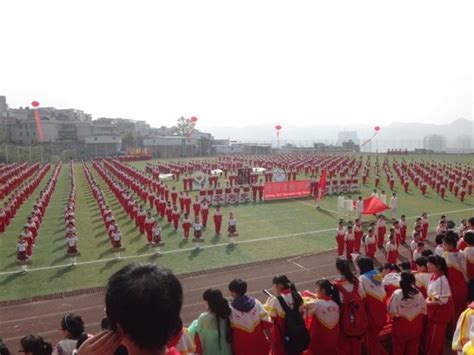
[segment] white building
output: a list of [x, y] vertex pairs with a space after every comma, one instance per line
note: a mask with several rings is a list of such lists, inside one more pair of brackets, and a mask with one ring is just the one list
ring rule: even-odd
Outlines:
[[358, 136], [356, 131], [340, 131], [338, 134], [338, 145], [342, 145], [344, 143], [351, 141], [356, 144], [360, 143], [359, 142]]
[[446, 138], [440, 135], [432, 134], [433, 135], [428, 135], [424, 137], [423, 142], [423, 148], [428, 150], [432, 150], [435, 152], [445, 152], [446, 150]]

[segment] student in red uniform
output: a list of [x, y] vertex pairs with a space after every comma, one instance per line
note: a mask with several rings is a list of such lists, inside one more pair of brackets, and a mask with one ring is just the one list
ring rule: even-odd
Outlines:
[[232, 312], [231, 316], [232, 338], [232, 349], [234, 355], [267, 355], [270, 349], [270, 343], [267, 337], [271, 328], [271, 321], [262, 304], [256, 299], [247, 295], [247, 283], [243, 280], [239, 279], [235, 279], [229, 283], [228, 288], [232, 297], [230, 307]]
[[427, 292], [428, 296], [426, 300], [427, 308], [427, 320], [425, 329], [424, 346], [425, 353], [431, 355], [443, 355], [444, 353], [447, 326], [452, 321], [453, 309], [450, 286], [447, 278], [448, 270], [446, 262], [442, 257], [435, 255], [428, 256], [428, 271], [433, 274], [428, 285]]
[[156, 222], [154, 217], [152, 216], [151, 212], [148, 212], [144, 222], [144, 227], [147, 237], [148, 244], [149, 243], [151, 243], [153, 238], [153, 234], [152, 230], [155, 223]]
[[386, 353], [378, 340], [378, 335], [383, 328], [386, 322], [386, 307], [385, 300], [386, 294], [382, 282], [382, 276], [378, 271], [374, 269], [374, 264], [372, 259], [366, 257], [362, 257], [357, 260], [357, 265], [360, 273], [359, 282], [365, 294], [365, 300], [364, 298], [368, 321], [367, 336], [365, 341], [366, 343], [367, 353], [370, 355], [378, 355]]
[[386, 224], [385, 219], [383, 215], [379, 215], [377, 219], [376, 225], [377, 235], [377, 247], [382, 248], [384, 247], [384, 240], [386, 232]]
[[184, 200], [185, 209], [185, 213], [189, 215], [190, 215], [191, 205], [192, 203], [192, 199], [188, 192], [186, 190]]
[[355, 221], [355, 224], [353, 228], [354, 232], [354, 252], [358, 254], [360, 253], [361, 241], [362, 241], [363, 233], [363, 229], [362, 225], [361, 220], [357, 218]]
[[189, 238], [189, 232], [192, 224], [189, 218], [188, 214], [184, 214], [184, 217], [182, 222], [182, 226], [184, 234], [184, 238]]
[[386, 246], [386, 259], [388, 263], [395, 264], [397, 263], [399, 255], [397, 243], [396, 243], [394, 230], [395, 229], [391, 228], [389, 234], [389, 240]]
[[142, 205], [139, 209], [139, 210], [137, 213], [137, 221], [140, 233], [143, 234], [145, 231], [145, 220], [147, 215], [145, 210], [144, 209]]
[[171, 192], [171, 196], [172, 204], [175, 205], [176, 205], [178, 196], [178, 192], [176, 190], [175, 186], [173, 186]]
[[309, 331], [311, 338], [309, 348], [303, 353], [306, 355], [320, 355], [336, 353], [338, 345], [340, 326], [339, 327], [341, 301], [339, 295], [339, 291], [331, 282], [326, 279], [321, 279], [316, 282], [316, 291], [314, 294], [308, 291], [303, 291], [303, 295], [312, 299], [305, 304], [309, 323]]
[[340, 329], [340, 333], [338, 345], [338, 354], [359, 355], [362, 353], [362, 349], [367, 333], [368, 320], [363, 300], [365, 297], [365, 293], [359, 281], [352, 272], [348, 261], [339, 257], [336, 262], [336, 268], [340, 275], [334, 282], [339, 291], [342, 303], [341, 308]]
[[179, 208], [181, 211], [185, 211], [185, 197], [184, 192], [181, 191], [179, 194], [178, 201], [179, 199]]
[[468, 280], [467, 275], [467, 270], [466, 260], [464, 254], [457, 250], [457, 240], [453, 232], [448, 232], [443, 239], [443, 246], [444, 250], [443, 257], [445, 259], [448, 269], [448, 274], [447, 276], [451, 292], [454, 308], [454, 320], [457, 320], [460, 314], [465, 310], [468, 296], [468, 289], [467, 284]]
[[468, 231], [464, 233], [463, 241], [466, 245], [463, 251], [462, 251], [465, 257], [466, 261], [466, 271], [467, 277], [469, 281], [468, 286], [468, 300], [473, 302], [474, 298], [474, 231]]
[[347, 231], [344, 237], [345, 246], [346, 252], [346, 256], [347, 260], [352, 261], [352, 254], [354, 250], [354, 245], [355, 239], [352, 225], [348, 225]]
[[399, 222], [400, 232], [400, 239], [402, 244], [405, 244], [406, 242], [407, 234], [407, 230], [406, 219], [405, 215], [401, 215]]
[[421, 216], [422, 233], [423, 239], [425, 241], [428, 235], [429, 226], [429, 222], [428, 217], [426, 212], [423, 212]]
[[422, 294], [425, 299], [427, 296], [427, 290], [429, 282], [431, 278], [432, 274], [428, 272], [427, 265], [427, 257], [423, 256], [419, 257], [415, 261], [416, 268], [414, 274], [416, 281], [416, 285], [418, 289]]
[[172, 209], [171, 216], [172, 221], [173, 223], [173, 227], [176, 232], [177, 230], [179, 225], [180, 215], [180, 211], [179, 211], [177, 206], [175, 204]]
[[405, 271], [401, 273], [400, 285], [400, 289], [396, 290], [388, 302], [388, 311], [393, 320], [392, 327], [392, 343], [393, 355], [418, 355], [420, 351], [420, 341], [424, 328], [424, 319], [427, 312], [427, 308], [425, 300], [423, 296], [416, 287], [415, 276], [411, 273]]
[[278, 298], [279, 295], [287, 305], [289, 307], [294, 310], [297, 309], [301, 309], [303, 303], [303, 299], [296, 289], [295, 285], [290, 281], [286, 275], [282, 275], [273, 278], [272, 287], [273, 293], [277, 296], [273, 296], [268, 299], [265, 304], [265, 308], [272, 320], [271, 335], [270, 337], [271, 341], [271, 346], [270, 355], [286, 355], [285, 347], [284, 336], [286, 330], [285, 325], [285, 313]]
[[29, 259], [32, 255], [32, 251], [33, 241], [32, 233], [29, 230], [27, 225], [25, 225], [21, 234], [21, 237], [27, 242], [26, 254]]
[[17, 260], [22, 261], [22, 262], [27, 260], [26, 249], [27, 251], [27, 243], [25, 239], [20, 235], [18, 238], [17, 247]]
[[376, 239], [374, 229], [370, 228], [369, 227], [368, 233], [364, 238], [365, 251], [365, 255], [371, 259], [375, 258], [376, 246]]
[[207, 202], [204, 200], [203, 202], [202, 200], [200, 212], [201, 214], [201, 220], [204, 228], [205, 227], [207, 226], [207, 223], [209, 211]]
[[195, 199], [192, 207], [193, 207], [194, 216], [195, 218], [199, 216], [200, 216], [201, 204], [199, 201], [199, 197], [197, 196], [195, 196]]
[[213, 216], [213, 218], [215, 229], [215, 234], [218, 235], [220, 234], [222, 223], [222, 213], [220, 207], [221, 206], [217, 206]]
[[172, 215], [173, 209], [170, 201], [168, 201], [166, 205], [165, 212], [166, 217], [167, 219], [167, 223], [170, 224], [171, 224], [173, 220], [172, 219]]
[[345, 237], [346, 231], [343, 224], [343, 219], [339, 220], [338, 226], [336, 230], [336, 236], [337, 247], [338, 257], [343, 256], [344, 252]]

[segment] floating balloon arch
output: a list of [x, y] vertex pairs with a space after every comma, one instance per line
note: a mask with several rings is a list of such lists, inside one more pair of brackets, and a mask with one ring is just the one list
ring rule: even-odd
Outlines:
[[375, 126], [374, 128], [374, 132], [372, 136], [368, 139], [362, 142], [360, 145], [361, 149], [363, 147], [374, 139], [379, 132], [381, 128], [379, 127], [381, 126]]
[[37, 128], [38, 136], [38, 141], [41, 142], [39, 143], [44, 142], [44, 132], [39, 114], [38, 108], [40, 105], [41, 104], [37, 101], [34, 101], [30, 104], [33, 106], [34, 110], [34, 116]]

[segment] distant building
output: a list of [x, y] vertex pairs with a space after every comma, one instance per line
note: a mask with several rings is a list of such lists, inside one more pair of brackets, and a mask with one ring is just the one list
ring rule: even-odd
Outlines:
[[461, 135], [457, 137], [458, 148], [462, 151], [470, 151], [472, 148], [472, 139], [470, 135], [464, 134], [466, 135]]
[[432, 134], [433, 135], [428, 135], [424, 137], [423, 142], [423, 148], [429, 150], [431, 150], [435, 152], [445, 152], [446, 150], [446, 138], [440, 135]]
[[97, 156], [106, 156], [117, 155], [121, 148], [121, 137], [117, 136], [94, 136], [92, 137], [87, 137], [85, 141], [86, 152], [88, 157]]
[[338, 134], [338, 145], [342, 145], [344, 143], [351, 141], [356, 144], [360, 143], [359, 142], [358, 136], [356, 131], [340, 131]]
[[0, 96], [0, 113], [8, 112], [7, 111], [7, 107], [8, 109], [6, 98], [6, 96]]

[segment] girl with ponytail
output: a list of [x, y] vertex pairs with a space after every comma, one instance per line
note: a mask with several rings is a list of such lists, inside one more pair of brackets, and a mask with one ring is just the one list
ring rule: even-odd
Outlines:
[[64, 338], [63, 340], [59, 341], [57, 345], [54, 348], [53, 355], [72, 355], [74, 351], [77, 347], [78, 340], [84, 341], [87, 337], [85, 330], [84, 322], [81, 316], [73, 313], [67, 313], [62, 317], [60, 325]]
[[290, 281], [286, 275], [280, 275], [273, 278], [272, 285], [272, 289], [274, 296], [269, 297], [265, 304], [265, 308], [272, 320], [271, 335], [270, 337], [272, 341], [270, 355], [286, 355], [284, 337], [286, 329], [285, 324], [285, 313], [278, 299], [280, 295], [289, 308], [302, 310], [303, 300], [296, 288], [294, 284]]
[[188, 330], [190, 335], [194, 338], [196, 345], [196, 353], [204, 355], [232, 355], [232, 333], [230, 320], [231, 310], [227, 300], [223, 296], [220, 290], [211, 288], [206, 290], [203, 295], [203, 299], [207, 307], [208, 311], [201, 314], [197, 320], [193, 321]]
[[29, 335], [22, 338], [20, 342], [21, 348], [19, 352], [34, 355], [52, 355], [52, 346], [50, 342], [45, 342], [41, 336]]
[[332, 283], [326, 279], [321, 279], [316, 282], [316, 288], [315, 293], [305, 291], [303, 294], [314, 299], [305, 304], [305, 308], [308, 312], [308, 317], [310, 317], [309, 330], [311, 338], [309, 347], [304, 355], [328, 354], [335, 354], [337, 350], [337, 345], [339, 337], [339, 330], [340, 308], [341, 302], [338, 289]]
[[400, 288], [393, 293], [388, 303], [388, 311], [393, 320], [392, 333], [393, 355], [400, 355], [406, 354], [410, 355], [418, 355], [420, 348], [420, 341], [424, 329], [425, 317], [427, 310], [426, 302], [422, 294], [417, 290], [415, 277], [411, 272], [405, 271], [401, 273], [400, 282]]

